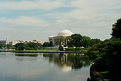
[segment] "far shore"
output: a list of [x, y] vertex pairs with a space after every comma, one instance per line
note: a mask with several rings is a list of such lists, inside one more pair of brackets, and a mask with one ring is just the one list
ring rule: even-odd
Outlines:
[[2, 50], [4, 51], [0, 51], [1, 52], [9, 52], [22, 53], [83, 53], [79, 51], [65, 51], [53, 50]]

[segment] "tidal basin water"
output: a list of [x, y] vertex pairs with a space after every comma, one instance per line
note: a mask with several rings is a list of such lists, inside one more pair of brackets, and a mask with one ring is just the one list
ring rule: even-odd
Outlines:
[[[6, 52], [0, 52], [0, 81], [86, 81], [90, 74], [90, 63], [88, 57], [82, 56], [83, 55], [66, 54], [49, 54], [37, 53], [36, 52], [37, 56], [22, 56], [18, 54]], [[23, 53], [26, 54], [32, 54], [30, 53]]]

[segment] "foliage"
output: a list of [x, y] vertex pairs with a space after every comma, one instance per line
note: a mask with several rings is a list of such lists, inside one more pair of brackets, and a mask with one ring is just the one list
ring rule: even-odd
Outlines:
[[91, 39], [90, 42], [90, 46], [94, 46], [92, 45], [97, 44], [103, 42], [99, 39]]
[[3, 44], [0, 43], [0, 49], [4, 48], [3, 47]]
[[22, 43], [18, 43], [15, 45], [15, 49], [18, 50], [22, 50], [26, 49], [26, 44]]
[[14, 47], [10, 44], [7, 44], [5, 47], [8, 49], [10, 49]]
[[64, 50], [63, 46], [59, 46], [59, 50], [62, 51]]
[[5, 48], [10, 49], [14, 48], [14, 46], [10, 44], [4, 45], [6, 44], [1, 44], [0, 42], [0, 49]]
[[85, 47], [86, 48], [98, 43], [102, 42], [101, 41], [100, 39], [91, 39], [91, 38], [87, 36], [83, 36], [79, 34], [73, 34], [70, 38], [69, 36], [67, 43], [68, 45], [65, 46], [74, 47]]
[[78, 52], [82, 51], [83, 48], [78, 47], [74, 48], [73, 47], [69, 47], [68, 49], [67, 47], [67, 51], [73, 51]]
[[91, 38], [87, 36], [82, 36], [82, 38], [81, 43], [83, 47], [89, 47], [90, 46]]
[[79, 34], [73, 34], [72, 36], [71, 34], [71, 39], [68, 43], [68, 46], [71, 47], [80, 47], [81, 46], [81, 42], [82, 36]]
[[53, 46], [52, 42], [44, 42], [43, 47], [53, 47]]
[[30, 42], [26, 44], [26, 49], [31, 50], [37, 50], [38, 46], [38, 44], [36, 43]]
[[111, 35], [116, 38], [120, 38], [121, 40], [121, 18], [119, 19], [118, 19], [116, 23], [111, 26], [113, 26], [112, 30], [112, 34]]
[[49, 47], [53, 47], [53, 44], [51, 40], [49, 43]]
[[[120, 39], [112, 38], [113, 39], [105, 40], [105, 41], [95, 45], [90, 48], [87, 53], [89, 55], [90, 59], [92, 59], [95, 63], [94, 65], [98, 71], [109, 71], [110, 75], [111, 78], [112, 76], [112, 80], [114, 77], [116, 80], [116, 76], [117, 76], [121, 75], [121, 72], [120, 74], [121, 70], [120, 69], [121, 67], [119, 62], [121, 61], [121, 41]], [[119, 73], [116, 72], [120, 71]]]
[[[93, 45], [92, 47], [89, 48], [87, 54], [89, 55], [91, 59], [96, 61], [100, 59], [105, 55], [105, 56], [108, 50], [111, 48], [113, 48], [112, 46], [120, 44], [121, 41], [120, 41], [120, 39], [115, 39], [115, 38], [112, 39], [111, 40], [106, 40], [103, 42]], [[113, 45], [111, 46], [111, 45]]]
[[119, 18], [115, 24], [113, 24], [112, 32], [111, 36], [112, 34], [112, 38], [104, 41], [92, 46], [93, 47], [90, 47], [87, 53], [88, 56], [89, 54], [90, 59], [94, 61], [94, 63], [93, 68], [94, 66], [96, 70], [100, 72], [99, 73], [103, 74], [105, 78], [106, 77], [108, 76], [109, 80], [112, 81], [121, 81], [120, 74], [121, 76], [121, 65], [120, 67], [121, 63], [120, 64], [121, 60], [121, 17], [120, 20]]
[[36, 57], [39, 55], [37, 54], [15, 54], [15, 56], [25, 56]]
[[74, 70], [79, 69], [81, 69], [83, 67], [89, 66], [90, 64], [89, 58], [86, 56], [79, 55], [73, 54], [68, 54], [66, 55], [62, 53], [58, 54], [59, 55], [55, 54], [43, 54], [44, 57], [49, 57], [49, 61], [54, 63], [61, 67], [62, 67], [66, 66], [64, 65], [72, 67], [72, 69], [76, 69]]
[[38, 43], [28, 42], [29, 43], [24, 44], [26, 43], [18, 43], [15, 45], [15, 49], [18, 50], [36, 50], [41, 48], [42, 46], [42, 45]]
[[38, 48], [36, 49], [41, 49], [43, 47], [42, 44], [38, 43], [37, 44]]

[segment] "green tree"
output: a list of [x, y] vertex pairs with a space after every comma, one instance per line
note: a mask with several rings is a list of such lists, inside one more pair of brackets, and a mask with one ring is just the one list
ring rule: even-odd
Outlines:
[[37, 42], [38, 48], [39, 49], [43, 48], [42, 47], [42, 44], [38, 43]]
[[0, 43], [0, 49], [4, 48], [3, 47], [3, 44]]
[[53, 44], [51, 40], [49, 43], [49, 47], [53, 47]]
[[82, 36], [82, 38], [81, 42], [83, 47], [87, 47], [90, 46], [91, 38], [87, 36]]
[[38, 49], [38, 44], [36, 43], [30, 42], [26, 44], [27, 48], [25, 49], [34, 50]]
[[[112, 34], [112, 38], [110, 39], [104, 40], [106, 41], [100, 42], [98, 43], [93, 45], [90, 49], [88, 49], [87, 55], [89, 55], [90, 59], [94, 61], [94, 65], [91, 65], [99, 72], [107, 72], [106, 77], [109, 77], [107, 78], [111, 80], [108, 81], [121, 81], [120, 74], [121, 76], [121, 65], [120, 67], [121, 63], [120, 64], [121, 60], [121, 19], [118, 19], [116, 23], [114, 25], [113, 23]], [[93, 40], [92, 44], [98, 41], [99, 40], [95, 41]], [[104, 77], [105, 79], [105, 76]]]
[[94, 45], [89, 49], [87, 53], [89, 56], [91, 60], [93, 60], [95, 64], [92, 66], [95, 66], [96, 70], [99, 71], [109, 71], [108, 77], [112, 80], [110, 81], [120, 81], [121, 69], [120, 70], [121, 66], [120, 65], [121, 63], [119, 63], [121, 60], [121, 50], [120, 52], [121, 46], [121, 41], [120, 39], [112, 38], [113, 39], [105, 40], [105, 41]]
[[97, 43], [103, 42], [99, 39], [91, 39], [90, 43], [90, 47], [91, 46], [95, 44], [99, 44]]
[[121, 18], [119, 19], [118, 19], [116, 23], [111, 26], [113, 26], [112, 30], [112, 34], [111, 35], [116, 38], [120, 38], [121, 40]]
[[63, 46], [60, 45], [59, 48], [60, 51], [63, 51], [64, 50]]
[[50, 45], [50, 43], [48, 42], [44, 42], [43, 47], [49, 47]]
[[11, 44], [7, 44], [6, 47], [6, 48], [11, 49], [13, 46]]
[[22, 50], [26, 49], [26, 44], [22, 43], [18, 43], [15, 45], [15, 49], [18, 50]]
[[43, 47], [53, 47], [53, 43], [51, 42], [44, 42]]
[[74, 34], [70, 36], [72, 37], [71, 38], [69, 42], [68, 41], [68, 46], [73, 47], [78, 47], [82, 46], [81, 39], [82, 41], [82, 36], [79, 34]]

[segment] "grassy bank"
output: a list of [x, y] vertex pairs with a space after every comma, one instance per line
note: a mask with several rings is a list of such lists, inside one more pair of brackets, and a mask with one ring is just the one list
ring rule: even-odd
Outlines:
[[65, 51], [53, 50], [8, 50], [6, 51], [5, 49], [4, 51], [0, 51], [1, 52], [10, 52], [23, 53], [80, 53], [82, 52], [69, 51]]
[[37, 57], [39, 55], [37, 54], [15, 54], [15, 56], [26, 56]]

